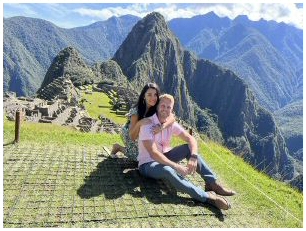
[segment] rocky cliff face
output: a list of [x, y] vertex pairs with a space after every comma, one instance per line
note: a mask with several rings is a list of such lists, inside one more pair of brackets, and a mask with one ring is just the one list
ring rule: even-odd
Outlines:
[[183, 49], [182, 49], [178, 40], [169, 29], [162, 15], [155, 13], [151, 13], [137, 23], [115, 54], [113, 58], [121, 67], [123, 72], [134, 85], [139, 87], [139, 91], [147, 82], [154, 81], [160, 86], [162, 92], [172, 93], [176, 99], [175, 110], [183, 119], [195, 125], [194, 110], [191, 100], [181, 67]]
[[231, 71], [225, 70], [206, 60], [198, 59], [191, 53], [183, 49], [178, 41], [169, 29], [162, 15], [152, 12], [136, 24], [126, 39], [112, 58], [121, 66], [123, 72], [132, 83], [140, 88], [148, 81], [154, 81], [160, 86], [162, 91], [167, 92], [174, 95], [176, 102], [175, 111], [179, 116], [192, 124], [198, 124], [199, 119], [194, 108], [198, 106], [202, 109], [209, 109], [217, 118], [217, 122], [227, 145], [258, 168], [273, 176], [285, 179], [292, 179], [294, 171], [294, 167], [288, 158], [288, 151], [271, 115], [259, 106], [252, 93], [245, 83]]
[[232, 72], [227, 70], [223, 70], [208, 61], [198, 60], [196, 65], [192, 69], [188, 69], [185, 76], [187, 80], [190, 93], [197, 104], [202, 108], [209, 108], [214, 113], [218, 115], [218, 123], [225, 140], [225, 144], [246, 160], [259, 169], [264, 171], [276, 177], [284, 179], [290, 179], [293, 177], [294, 169], [292, 164], [288, 157], [288, 152], [284, 140], [279, 131], [271, 114], [260, 106], [255, 99], [254, 95], [243, 81]]
[[108, 79], [117, 82], [120, 86], [120, 82], [122, 84], [127, 83], [127, 78], [123, 73], [120, 67], [116, 62], [112, 60], [109, 60], [104, 62], [95, 64], [92, 69], [93, 69], [94, 74], [100, 79]]

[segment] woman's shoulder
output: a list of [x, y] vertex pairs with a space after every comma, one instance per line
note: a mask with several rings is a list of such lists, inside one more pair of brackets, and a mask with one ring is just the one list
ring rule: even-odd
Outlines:
[[133, 115], [137, 115], [138, 113], [137, 109], [138, 108], [134, 107], [132, 108], [131, 108], [127, 114], [128, 117], [129, 115], [129, 117]]

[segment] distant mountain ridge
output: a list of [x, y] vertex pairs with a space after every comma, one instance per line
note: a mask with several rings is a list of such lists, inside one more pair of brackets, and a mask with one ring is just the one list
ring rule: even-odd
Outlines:
[[[272, 111], [276, 110], [296, 100], [302, 99], [303, 79], [303, 41], [303, 31], [282, 23], [262, 20], [255, 22], [251, 21], [245, 16], [239, 16], [235, 19], [221, 18], [212, 12], [205, 15], [196, 16], [192, 18], [174, 19], [168, 22], [171, 29], [187, 49], [195, 52], [202, 58], [209, 59], [233, 70], [250, 85], [260, 103], [266, 108]], [[69, 29], [60, 28], [45, 20], [22, 17], [4, 18], [4, 90], [13, 90], [19, 95], [31, 95], [35, 93], [42, 81], [43, 77], [55, 56], [63, 49], [68, 46], [72, 46], [79, 50], [86, 63], [91, 64], [111, 58], [131, 29], [140, 18], [128, 15], [118, 18], [114, 17], [102, 22], [97, 22], [88, 26]], [[255, 44], [259, 45], [250, 49], [249, 47]]]
[[15, 17], [4, 19], [4, 91], [13, 91], [20, 95], [30, 96], [35, 94], [41, 84], [48, 69], [56, 55], [63, 49], [69, 46], [72, 46], [79, 50], [84, 60], [88, 64], [106, 60], [112, 56], [129, 32], [133, 25], [137, 22], [139, 18], [135, 16], [128, 15], [118, 18], [114, 17], [102, 22], [95, 23], [89, 26], [66, 29], [61, 28], [45, 20], [23, 17]]
[[[303, 69], [303, 31], [291, 26], [273, 21], [260, 20], [255, 22], [250, 20], [245, 16], [241, 15], [232, 20], [226, 17], [221, 18], [212, 12], [207, 14], [187, 19], [174, 19], [169, 22], [170, 28], [178, 37], [186, 49], [196, 52], [202, 58], [209, 59], [231, 69], [247, 82], [253, 90], [257, 98], [265, 108], [271, 111], [277, 110], [285, 105], [302, 98], [302, 88], [303, 90], [301, 70]], [[192, 31], [191, 33], [184, 33], [185, 30]]]
[[[188, 19], [174, 19], [169, 22], [169, 27], [178, 37], [186, 49], [193, 51], [201, 58], [208, 59], [216, 63], [233, 71], [246, 82], [253, 92], [256, 98], [263, 107], [274, 113], [277, 118], [277, 122], [281, 127], [281, 131], [286, 133], [285, 135], [289, 150], [293, 154], [298, 150], [298, 155], [302, 155], [303, 151], [303, 141], [302, 143], [303, 132], [294, 128], [303, 126], [303, 119], [300, 115], [303, 107], [293, 110], [289, 106], [303, 99], [303, 30], [281, 23], [266, 20], [254, 21], [249, 20], [247, 16], [241, 15], [232, 20], [226, 17], [221, 18], [211, 11], [210, 13], [193, 17]], [[288, 112], [291, 116], [290, 119], [295, 122], [288, 123], [282, 121], [288, 118]]]

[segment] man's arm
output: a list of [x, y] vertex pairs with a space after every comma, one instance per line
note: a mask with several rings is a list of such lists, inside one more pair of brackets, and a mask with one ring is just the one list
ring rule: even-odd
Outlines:
[[[197, 142], [194, 137], [190, 135], [187, 131], [184, 130], [184, 131], [179, 134], [178, 137], [179, 137], [183, 140], [188, 143], [190, 151], [192, 155], [192, 156], [197, 155], [198, 151]], [[191, 157], [188, 162], [188, 173], [193, 174], [196, 172], [197, 164], [197, 158], [193, 157]]]
[[150, 155], [152, 158], [153, 159], [159, 163], [165, 165], [172, 167], [174, 169], [183, 176], [187, 175], [188, 173], [188, 168], [170, 160], [166, 157], [163, 153], [159, 152], [154, 141], [152, 140], [144, 140], [142, 141], [144, 145], [144, 146], [150, 154]]
[[181, 139], [189, 144], [189, 149], [190, 147], [191, 154], [197, 154], [198, 152], [197, 142], [193, 136], [188, 133], [188, 132], [184, 130], [184, 131], [179, 134], [178, 137], [181, 138]]

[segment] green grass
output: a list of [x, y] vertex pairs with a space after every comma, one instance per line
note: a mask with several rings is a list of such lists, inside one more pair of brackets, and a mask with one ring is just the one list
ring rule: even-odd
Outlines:
[[[189, 196], [177, 197], [158, 190], [159, 184], [144, 179], [132, 171], [130, 175], [122, 170], [124, 164], [123, 159], [115, 161], [105, 157], [102, 153], [102, 146], [110, 147], [114, 142], [122, 142], [119, 135], [82, 133], [71, 128], [58, 126], [50, 124], [42, 124], [22, 122], [19, 145], [7, 145], [14, 140], [14, 123], [4, 119], [4, 205], [3, 209], [4, 219], [4, 227], [121, 227], [257, 227], [303, 227], [303, 195], [282, 182], [275, 181], [246, 163], [227, 149], [209, 140], [199, 142], [199, 148], [200, 152], [224, 185], [235, 190], [238, 194], [229, 198], [232, 203], [232, 209], [221, 214], [211, 209], [198, 204], [190, 206], [191, 201], [185, 200]], [[203, 179], [191, 176], [191, 180], [203, 187]], [[89, 198], [80, 197], [79, 190], [85, 195], [91, 194]], [[182, 144], [176, 138], [172, 144]]]
[[[20, 130], [20, 142], [33, 142], [38, 144], [48, 144], [52, 143], [56, 145], [85, 145], [92, 146], [90, 145], [99, 146], [104, 145], [108, 146], [116, 142], [122, 142], [119, 135], [114, 135], [106, 133], [101, 134], [85, 133], [80, 132], [73, 128], [69, 127], [65, 127], [57, 125], [40, 123], [22, 122]], [[10, 143], [14, 141], [14, 132], [15, 126], [14, 122], [12, 122], [5, 120], [4, 125], [4, 144]]]
[[[220, 178], [224, 179], [228, 179], [225, 183], [232, 188], [239, 189], [239, 203], [243, 206], [248, 207], [248, 212], [260, 213], [262, 217], [270, 217], [272, 224], [280, 219], [284, 219], [293, 227], [299, 223], [298, 220], [303, 221], [303, 195], [283, 182], [274, 180], [265, 174], [256, 170], [250, 165], [246, 163], [239, 157], [235, 155], [225, 148], [215, 143], [211, 142], [203, 143], [200, 144], [201, 150], [205, 153], [207, 153], [206, 158], [215, 171], [217, 171]], [[275, 208], [271, 210], [268, 208]]]
[[121, 125], [125, 123], [127, 119], [124, 115], [116, 115], [115, 111], [111, 110], [110, 98], [104, 93], [98, 92], [93, 92], [92, 94], [88, 94], [82, 93], [82, 97], [88, 101], [83, 103], [85, 104], [84, 105], [89, 114], [92, 118], [94, 118], [98, 119], [99, 115], [103, 114], [102, 115], [112, 120], [116, 123], [121, 124]]

